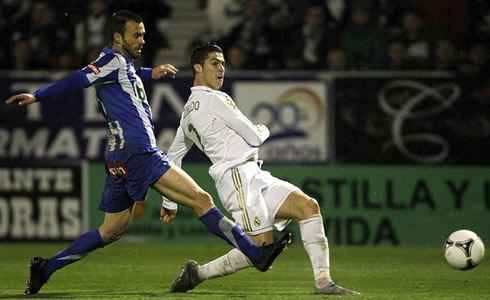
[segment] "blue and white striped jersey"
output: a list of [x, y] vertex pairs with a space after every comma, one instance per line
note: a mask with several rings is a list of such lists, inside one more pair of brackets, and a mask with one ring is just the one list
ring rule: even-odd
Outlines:
[[102, 107], [105, 118], [109, 127], [110, 133], [108, 146], [108, 150], [112, 151], [126, 148], [130, 151], [142, 152], [154, 151], [156, 147], [156, 141], [153, 129], [152, 115], [143, 84], [140, 77], [151, 79], [151, 68], [135, 68], [133, 64], [132, 59], [124, 56], [118, 51], [105, 47], [100, 56], [96, 61], [90, 64], [79, 72], [83, 75], [86, 85], [94, 85], [97, 93], [97, 97]]
[[123, 150], [127, 153], [153, 152], [157, 150], [151, 111], [143, 84], [141, 79], [151, 79], [152, 68], [135, 68], [132, 59], [123, 55], [118, 51], [105, 46], [98, 59], [87, 66], [61, 81], [52, 84], [37, 90], [34, 94], [38, 101], [50, 98], [56, 98], [78, 89], [94, 86], [96, 90], [98, 100], [102, 107], [104, 116], [110, 130], [108, 145], [108, 151]]

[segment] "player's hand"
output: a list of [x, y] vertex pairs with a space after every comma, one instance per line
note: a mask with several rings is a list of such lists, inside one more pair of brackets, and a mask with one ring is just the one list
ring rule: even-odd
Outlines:
[[36, 97], [35, 99], [34, 95], [27, 93], [22, 93], [10, 97], [10, 98], [6, 100], [6, 103], [9, 104], [16, 102], [18, 102], [18, 104], [22, 106], [24, 105], [28, 105], [33, 103], [36, 102]]
[[160, 219], [162, 223], [167, 223], [174, 219], [175, 218], [177, 213], [177, 209], [174, 210], [168, 209], [162, 206], [160, 212]]
[[172, 77], [173, 78], [175, 78], [175, 75], [179, 70], [172, 65], [170, 64], [163, 64], [153, 68], [152, 73], [152, 79], [156, 80], [157, 79], [161, 78], [168, 75]]

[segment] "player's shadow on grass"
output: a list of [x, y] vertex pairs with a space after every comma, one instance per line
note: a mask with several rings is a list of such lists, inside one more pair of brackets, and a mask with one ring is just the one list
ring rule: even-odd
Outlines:
[[54, 299], [58, 299], [56, 298], [65, 299], [83, 298], [92, 299], [96, 299], [94, 295], [83, 295], [71, 293], [39, 293], [41, 294], [31, 295], [27, 296], [22, 294], [6, 295], [0, 295], [0, 299]]
[[44, 293], [35, 295], [31, 295], [27, 296], [23, 294], [19, 293], [20, 294], [6, 295], [0, 295], [0, 299], [25, 299], [29, 298], [34, 299], [42, 299], [63, 298], [71, 298], [80, 297], [78, 296], [73, 294], [67, 293]]
[[112, 299], [110, 298], [116, 299], [120, 296], [121, 297], [128, 297], [132, 296], [136, 297], [161, 298], [162, 295], [160, 293], [140, 292], [121, 292], [106, 291], [99, 293], [89, 293], [85, 294], [75, 293], [43, 293], [32, 295], [27, 296], [22, 294], [4, 295], [0, 295], [0, 299], [76, 299], [84, 299], [82, 298], [91, 299], [99, 299], [97, 298]]
[[[43, 293], [27, 296], [20, 293], [19, 294], [5, 295], [0, 295], [0, 299], [75, 299], [113, 299], [131, 297], [135, 297], [139, 298], [143, 297], [148, 298], [169, 298], [176, 299], [184, 297], [190, 297], [194, 298], [205, 297], [210, 297], [214, 296], [219, 297], [225, 296], [228, 298], [241, 298], [250, 297], [250, 294], [226, 291], [197, 291], [185, 293], [169, 293], [168, 291], [160, 292], [120, 292], [103, 290], [105, 291], [86, 293], [72, 292], [64, 293]], [[274, 292], [277, 297], [281, 293]], [[283, 294], [287, 296], [291, 294]]]

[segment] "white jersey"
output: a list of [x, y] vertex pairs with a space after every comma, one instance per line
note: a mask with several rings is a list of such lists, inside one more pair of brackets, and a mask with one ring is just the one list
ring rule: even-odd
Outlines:
[[223, 92], [214, 90], [207, 87], [197, 86], [191, 88], [191, 94], [185, 106], [175, 138], [167, 154], [169, 159], [180, 166], [183, 158], [194, 143], [213, 163], [209, 171], [215, 182], [219, 182], [225, 172], [229, 169], [243, 163], [252, 158], [258, 158], [258, 148], [269, 136], [269, 130], [264, 125], [255, 125], [241, 113], [230, 96]]
[[[219, 197], [225, 209], [232, 214], [234, 221], [248, 234], [255, 235], [275, 229], [281, 231], [291, 221], [276, 219], [276, 214], [290, 193], [298, 188], [290, 183], [274, 177], [269, 172], [262, 170], [255, 161], [258, 157], [258, 147], [269, 137], [269, 130], [263, 125], [255, 125], [241, 113], [230, 96], [225, 93], [205, 87], [199, 86], [191, 88], [191, 94], [185, 106], [176, 136], [168, 152], [169, 159], [180, 166], [183, 158], [194, 143], [206, 154], [213, 164], [208, 172], [214, 180]], [[175, 205], [163, 197], [163, 206], [170, 209], [175, 209]]]

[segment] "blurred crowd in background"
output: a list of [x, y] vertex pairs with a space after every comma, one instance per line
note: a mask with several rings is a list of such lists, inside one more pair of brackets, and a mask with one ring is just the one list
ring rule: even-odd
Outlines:
[[[207, 41], [214, 41], [223, 47], [228, 69], [252, 70], [322, 70], [335, 71], [358, 70], [427, 70], [454, 71], [469, 76], [490, 77], [490, 1], [486, 0], [180, 0], [195, 2], [194, 9], [206, 12], [203, 29], [196, 33], [183, 51], [188, 53], [194, 45]], [[162, 0], [92, 0], [82, 1], [60, 0], [0, 0], [0, 37], [5, 46], [0, 48], [0, 70], [70, 70], [77, 69], [96, 59], [103, 46], [108, 44], [105, 27], [111, 13], [120, 9], [130, 9], [144, 17], [146, 31], [144, 55], [140, 64], [153, 66], [156, 52], [169, 46], [172, 42], [158, 24], [163, 19], [170, 19], [174, 10], [170, 2]]]
[[71, 70], [80, 68], [95, 60], [105, 45], [110, 45], [106, 30], [106, 25], [112, 13], [121, 9], [129, 9], [144, 17], [144, 23], [147, 32], [145, 38], [152, 42], [145, 44], [144, 49], [146, 62], [150, 62], [159, 48], [168, 46], [168, 42], [164, 33], [157, 29], [157, 23], [160, 18], [168, 18], [173, 10], [165, 1], [140, 0], [119, 0], [115, 1], [97, 0], [0, 0], [0, 40], [7, 46], [0, 50], [0, 68], [11, 70]]

